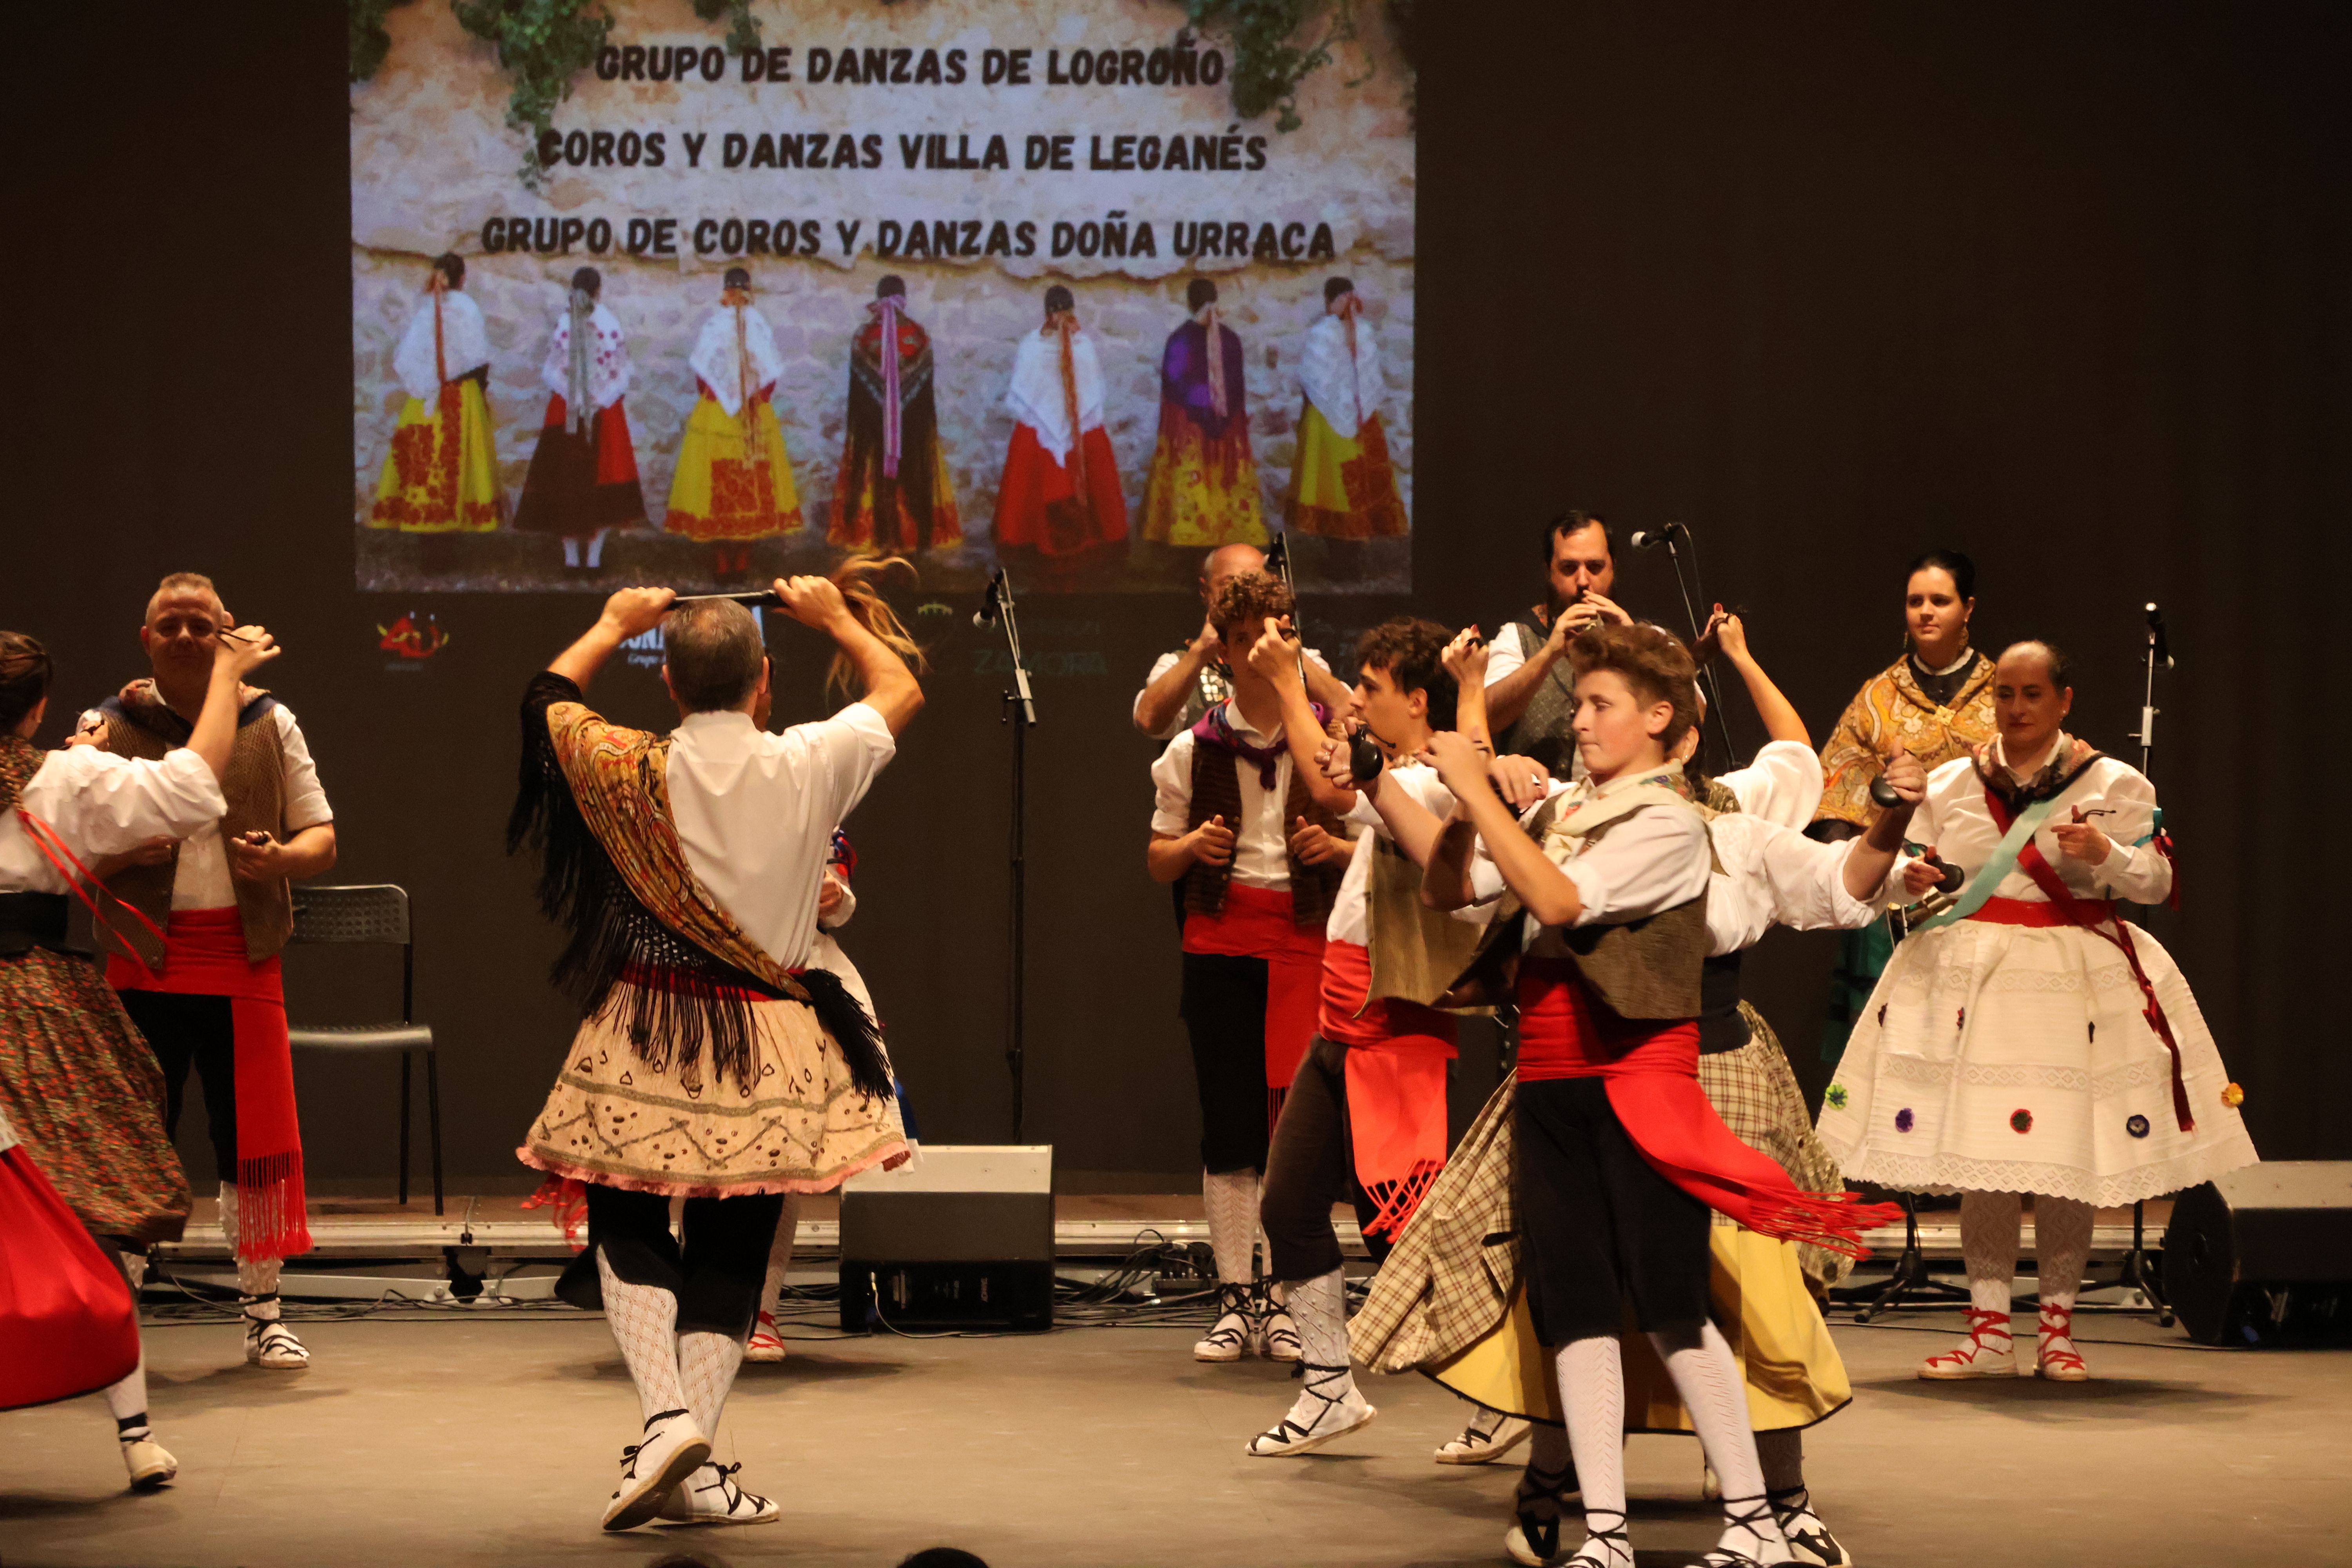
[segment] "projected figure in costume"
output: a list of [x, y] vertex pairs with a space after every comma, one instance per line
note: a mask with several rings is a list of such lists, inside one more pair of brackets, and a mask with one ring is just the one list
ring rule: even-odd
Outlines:
[[[100, 928], [110, 982], [163, 1068], [167, 1130], [176, 1128], [190, 1068], [202, 1084], [225, 1236], [236, 1257], [247, 1363], [269, 1369], [297, 1370], [309, 1365], [309, 1352], [283, 1320], [278, 1290], [283, 1258], [310, 1250], [301, 1145], [278, 954], [294, 929], [290, 883], [331, 870], [338, 854], [333, 816], [295, 715], [266, 691], [245, 688], [223, 788], [226, 810], [189, 835], [160, 837], [96, 865], [109, 890], [140, 916]], [[210, 579], [193, 573], [164, 577], [150, 602], [141, 637], [153, 672], [82, 718], [99, 745], [118, 755], [159, 761], [189, 743], [215, 667], [218, 635], [232, 624]]]
[[1272, 629], [1256, 639], [1249, 657], [1254, 672], [1281, 693], [1285, 737], [1297, 772], [1319, 806], [1345, 814], [1360, 827], [1327, 922], [1318, 1023], [1273, 1134], [1261, 1208], [1271, 1267], [1300, 1340], [1304, 1386], [1284, 1419], [1251, 1440], [1247, 1451], [1259, 1458], [1303, 1454], [1370, 1424], [1376, 1413], [1355, 1384], [1349, 1366], [1344, 1271], [1330, 1217], [1335, 1202], [1350, 1202], [1374, 1262], [1381, 1261], [1446, 1161], [1446, 1066], [1455, 1054], [1454, 1019], [1430, 1007], [1470, 955], [1478, 928], [1423, 909], [1418, 866], [1454, 803], [1430, 768], [1411, 760], [1426, 746], [1433, 725], [1454, 728], [1457, 689], [1467, 680], [1465, 727], [1484, 734], [1478, 696], [1483, 647], [1458, 671], [1444, 627], [1400, 616], [1364, 634], [1349, 714], [1374, 741], [1386, 764], [1362, 787], [1335, 786], [1321, 773], [1339, 748], [1325, 737], [1306, 698], [1296, 643]]
[[486, 395], [490, 351], [481, 310], [462, 289], [467, 267], [456, 254], [444, 254], [433, 262], [425, 294], [394, 353], [394, 369], [405, 395], [368, 521], [371, 527], [422, 533], [492, 531], [508, 516], [499, 479], [494, 428]]
[[[855, 915], [857, 900], [851, 884], [857, 858], [845, 832], [835, 828], [817, 900], [817, 932], [813, 948], [813, 965], [836, 974], [880, 1034], [880, 1020], [865, 981], [833, 934]], [[756, 1321], [744, 1359], [760, 1363], [780, 1363], [787, 1357], [776, 1316], [791, 1267], [798, 1222], [798, 1194], [787, 1192], [766, 1268]], [[909, 1129], [908, 1146], [915, 1142]]]
[[[1139, 729], [1155, 740], [1167, 741], [1198, 722], [1210, 706], [1231, 694], [1227, 674], [1222, 663], [1223, 641], [1210, 616], [1224, 585], [1239, 575], [1264, 571], [1265, 554], [1253, 544], [1231, 544], [1210, 552], [1202, 558], [1198, 584], [1204, 616], [1200, 631], [1185, 646], [1160, 654], [1131, 706], [1131, 717]], [[1349, 689], [1333, 677], [1320, 650], [1306, 648], [1307, 695], [1335, 710], [1348, 700]]]
[[1015, 421], [999, 489], [995, 532], [1001, 546], [1034, 548], [1046, 557], [1070, 557], [1126, 536], [1126, 507], [1105, 423], [1105, 385], [1093, 337], [1080, 328], [1070, 289], [1056, 284], [1045, 292], [1045, 325], [1019, 341], [1006, 403]]
[[751, 302], [751, 274], [740, 266], [725, 272], [719, 308], [705, 321], [690, 358], [699, 393], [681, 438], [665, 521], [666, 531], [713, 545], [713, 573], [723, 581], [741, 578], [751, 572], [751, 543], [802, 528], [802, 513], [790, 460], [772, 399], [782, 365], [768, 321]]
[[1609, 524], [1594, 514], [1570, 508], [1544, 525], [1543, 546], [1547, 574], [1546, 601], [1531, 609], [1527, 618], [1507, 623], [1495, 639], [1486, 672], [1488, 713], [1501, 752], [1537, 758], [1560, 781], [1580, 778], [1581, 766], [1573, 723], [1576, 702], [1566, 652], [1570, 638], [1603, 620], [1629, 626], [1633, 618], [1609, 596], [1616, 591], [1613, 547]]
[[582, 267], [572, 276], [565, 310], [557, 319], [541, 375], [551, 394], [538, 445], [525, 479], [514, 522], [519, 531], [562, 535], [566, 569], [597, 570], [608, 532], [644, 522], [645, 507], [624, 400], [632, 374], [625, 334], [616, 316], [600, 301], [602, 277], [594, 268]]
[[[1970, 647], [1969, 626], [1973, 613], [1975, 568], [1969, 557], [1957, 552], [1933, 551], [1913, 562], [1906, 574], [1905, 605], [1906, 655], [1860, 688], [1821, 751], [1825, 784], [1818, 816], [1810, 832], [1830, 842], [1860, 831], [1870, 816], [1867, 791], [1897, 745], [1931, 770], [1968, 754], [1994, 736], [1993, 660]], [[1823, 1059], [1835, 1062], [1894, 949], [1893, 935], [1885, 921], [1848, 933], [1842, 941], [1822, 1042]]]
[[1349, 542], [1404, 535], [1409, 529], [1405, 510], [1399, 496], [1379, 407], [1386, 395], [1375, 335], [1349, 279], [1334, 277], [1325, 284], [1326, 313], [1307, 332], [1297, 373], [1303, 395], [1295, 464], [1284, 510], [1287, 525], [1308, 534]]
[[833, 545], [887, 553], [961, 543], [962, 528], [939, 435], [933, 352], [926, 331], [906, 315], [906, 285], [893, 274], [879, 280], [867, 321], [853, 339], [844, 447], [827, 538]]
[[[1723, 1484], [1726, 1530], [1709, 1563], [1786, 1562], [1789, 1550], [1763, 1481], [1736, 1358], [1709, 1315], [1709, 1207], [1769, 1237], [1814, 1241], [1843, 1248], [1881, 1214], [1799, 1188], [1778, 1164], [1736, 1140], [1706, 1100], [1696, 1078], [1711, 854], [1704, 817], [1675, 787], [1682, 770], [1669, 760], [1699, 712], [1692, 661], [1679, 641], [1654, 626], [1601, 626], [1571, 643], [1587, 779], [1539, 804], [1523, 826], [1488, 784], [1485, 755], [1460, 734], [1437, 734], [1429, 754], [1459, 804], [1432, 853], [1423, 889], [1437, 907], [1460, 908], [1507, 890], [1496, 929], [1502, 955], [1516, 948], [1521, 1044], [1516, 1079], [1498, 1091], [1478, 1134], [1491, 1142], [1497, 1105], [1508, 1103], [1518, 1171], [1514, 1214], [1492, 1213], [1496, 1175], [1467, 1137], [1454, 1157], [1483, 1185], [1422, 1208], [1519, 1237], [1534, 1336], [1555, 1363], [1588, 1537], [1570, 1559], [1559, 1554], [1559, 1495], [1522, 1487], [1507, 1545], [1518, 1562], [1630, 1566], [1622, 1458], [1626, 1383], [1617, 1336], [1629, 1315], [1650, 1342]], [[1390, 1260], [1406, 1280], [1428, 1262], [1425, 1238], [1416, 1259], [1401, 1248]], [[1537, 1463], [1564, 1481], [1563, 1456], [1538, 1449]]]
[[[154, 1056], [97, 969], [68, 943], [69, 895], [88, 900], [100, 924], [136, 918], [85, 886], [89, 860], [196, 834], [220, 821], [236, 729], [240, 678], [277, 656], [273, 640], [259, 627], [244, 627], [240, 639], [217, 640], [189, 744], [152, 761], [118, 757], [87, 742], [44, 753], [32, 742], [46, 710], [51, 662], [37, 640], [0, 631], [0, 1152], [19, 1145], [0, 1171], [0, 1230], [10, 1236], [0, 1409], [103, 1388], [133, 1489], [151, 1490], [173, 1479], [177, 1461], [155, 1441], [148, 1421], [145, 1372], [131, 1292], [151, 1244], [179, 1239], [191, 1206], [187, 1183], [161, 1115], [164, 1084]], [[18, 1249], [46, 1229], [64, 1245], [37, 1282]], [[60, 1202], [70, 1216], [68, 1228], [42, 1223]], [[17, 1159], [39, 1169], [36, 1177], [15, 1169]]]
[[1266, 542], [1258, 477], [1250, 442], [1243, 344], [1238, 334], [1221, 323], [1216, 285], [1206, 278], [1195, 278], [1187, 287], [1187, 309], [1192, 318], [1169, 335], [1160, 364], [1160, 408], [1158, 437], [1146, 483], [1142, 537], [1172, 546], [1213, 548], [1235, 542], [1262, 546]]
[[1315, 804], [1286, 745], [1281, 698], [1245, 658], [1270, 619], [1294, 613], [1290, 592], [1270, 575], [1251, 572], [1228, 583], [1213, 610], [1234, 692], [1171, 742], [1150, 769], [1156, 795], [1146, 862], [1153, 879], [1183, 887], [1181, 1008], [1196, 1071], [1202, 1117], [1204, 1204], [1219, 1281], [1219, 1317], [1192, 1353], [1204, 1362], [1235, 1362], [1255, 1346], [1274, 1360], [1299, 1359], [1296, 1331], [1255, 1273], [1259, 1176], [1265, 1170], [1270, 1126], [1314, 1034], [1327, 925], [1349, 852], [1335, 815]]
[[[1922, 1378], [1951, 1379], [2024, 1373], [2011, 1331], [2010, 1295], [2021, 1236], [2021, 1193], [2035, 1194], [2039, 1374], [2069, 1383], [2089, 1376], [2070, 1330], [2096, 1205], [2117, 1205], [2192, 1186], [2257, 1159], [2216, 1046], [2178, 965], [2153, 935], [2118, 919], [2116, 900], [2154, 905], [2171, 894], [2174, 874], [2152, 786], [2144, 775], [2062, 730], [2073, 699], [2066, 659], [2043, 642], [2023, 642], [2004, 651], [1994, 672], [1995, 740], [1935, 770], [1910, 836], [1969, 874], [1957, 904], [1914, 922], [1873, 992], [1825, 1098], [1818, 1131], [1849, 1177], [1908, 1190], [1961, 1190], [1961, 1237], [1971, 1297], [1967, 1339], [1921, 1365]], [[1913, 860], [1888, 884], [1916, 899], [1937, 874]]]
[[[596, 625], [530, 683], [523, 704], [524, 772], [509, 844], [540, 853], [541, 906], [572, 933], [553, 975], [583, 1016], [550, 1097], [517, 1154], [562, 1191], [584, 1194], [589, 1243], [559, 1288], [576, 1305], [603, 1308], [641, 1398], [643, 1434], [623, 1450], [621, 1479], [603, 1515], [606, 1531], [650, 1521], [757, 1522], [778, 1518], [776, 1504], [736, 1487], [732, 1469], [708, 1463], [724, 1401], [743, 1357], [784, 1195], [832, 1190], [855, 1173], [906, 1155], [886, 1059], [870, 1019], [839, 977], [814, 963], [819, 890], [835, 826], [862, 799], [923, 699], [898, 648], [913, 647], [872, 590], [802, 576], [773, 584], [788, 614], [831, 637], [866, 695], [830, 719], [766, 733], [771, 677], [757, 623], [741, 605], [710, 600], [671, 608], [670, 589], [630, 589], [613, 595]], [[583, 690], [624, 640], [662, 627], [666, 679], [681, 718], [667, 735], [619, 729], [585, 706]], [[668, 1226], [671, 1198], [685, 1198], [682, 1243]]]

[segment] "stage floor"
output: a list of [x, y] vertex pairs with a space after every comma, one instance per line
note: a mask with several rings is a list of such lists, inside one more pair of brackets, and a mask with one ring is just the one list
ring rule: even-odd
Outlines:
[[[1359, 1439], [1295, 1460], [1250, 1459], [1241, 1446], [1285, 1408], [1295, 1386], [1269, 1363], [1204, 1367], [1190, 1361], [1191, 1329], [1088, 1329], [1009, 1339], [810, 1339], [781, 1367], [748, 1367], [727, 1413], [719, 1453], [785, 1508], [782, 1523], [745, 1529], [602, 1536], [595, 1526], [637, 1406], [604, 1325], [588, 1317], [507, 1308], [422, 1319], [306, 1323], [316, 1364], [292, 1375], [245, 1368], [229, 1324], [169, 1324], [150, 1331], [152, 1402], [160, 1435], [184, 1465], [177, 1486], [150, 1498], [124, 1495], [110, 1424], [97, 1398], [1, 1416], [0, 1555], [11, 1568], [39, 1564], [299, 1568], [331, 1563], [892, 1565], [910, 1549], [950, 1542], [1006, 1568], [1264, 1564], [1444, 1565], [1496, 1563], [1515, 1464], [1442, 1468], [1429, 1450], [1460, 1426], [1465, 1406], [1418, 1376], [1371, 1380], [1381, 1418]], [[1924, 1384], [1910, 1371], [1957, 1320], [1918, 1314], [1895, 1326], [1835, 1330], [1857, 1385], [1856, 1404], [1808, 1436], [1812, 1483], [1824, 1513], [1864, 1565], [2230, 1563], [2234, 1568], [2344, 1562], [2352, 1547], [2352, 1353], [2208, 1351], [2135, 1318], [2085, 1319], [2085, 1351], [2100, 1380], [2083, 1386]], [[1643, 1436], [1629, 1451], [1641, 1568], [1691, 1563], [1716, 1533], [1689, 1440]]]

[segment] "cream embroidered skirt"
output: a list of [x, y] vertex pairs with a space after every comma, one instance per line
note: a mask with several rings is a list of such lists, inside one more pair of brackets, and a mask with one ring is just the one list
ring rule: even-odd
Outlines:
[[904, 1153], [908, 1148], [896, 1100], [872, 1099], [854, 1087], [844, 1056], [807, 1005], [786, 999], [751, 1003], [755, 1029], [754, 1075], [749, 1090], [701, 1061], [690, 1087], [675, 1060], [664, 1070], [641, 1060], [615, 1021], [626, 1010], [614, 1005], [580, 1026], [563, 1069], [518, 1156], [526, 1165], [585, 1183], [680, 1197], [833, 1191], [850, 1175]]
[[2173, 1104], [2171, 1056], [2142, 1014], [2143, 997], [2124, 957], [2113, 944], [2081, 929], [2022, 927], [1967, 920], [1899, 942], [1854, 1030], [1819, 1119], [1818, 1132], [1848, 1177], [1903, 1189], [2024, 1191], [2111, 1206], [2181, 1190], [2258, 1159], [2237, 1110], [2224, 1099], [2230, 1081], [2213, 1038], [2178, 966], [2154, 936], [2135, 926], [2130, 936], [2178, 1042], [2193, 1131], [2179, 1130]]

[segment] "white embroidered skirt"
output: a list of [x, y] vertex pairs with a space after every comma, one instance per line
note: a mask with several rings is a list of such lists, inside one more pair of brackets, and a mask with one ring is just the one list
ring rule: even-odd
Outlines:
[[2259, 1159], [2236, 1110], [2223, 1100], [2230, 1079], [2193, 995], [2168, 952], [2140, 927], [2129, 933], [2176, 1038], [2194, 1131], [2180, 1131], [2174, 1112], [2171, 1056], [2143, 1016], [2143, 996], [2122, 953], [2110, 942], [2074, 927], [2039, 928], [1964, 921], [1901, 942], [1856, 1026], [1822, 1110], [1817, 1131], [1849, 1177], [1900, 1189], [2023, 1191], [2112, 1206], [2184, 1189]]
[[753, 1078], [749, 1090], [702, 1061], [697, 1081], [688, 1088], [675, 1060], [664, 1070], [639, 1058], [616, 1022], [626, 1011], [617, 987], [614, 1005], [581, 1026], [559, 1078], [517, 1157], [530, 1167], [592, 1184], [684, 1197], [834, 1190], [849, 1176], [907, 1152], [897, 1100], [873, 1099], [856, 1088], [842, 1053], [806, 1005], [785, 999], [751, 1003], [755, 1027]]

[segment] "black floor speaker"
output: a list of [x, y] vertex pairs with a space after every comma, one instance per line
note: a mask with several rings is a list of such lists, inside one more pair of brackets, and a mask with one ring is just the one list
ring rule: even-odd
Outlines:
[[2176, 1202], [2163, 1241], [2163, 1287], [2183, 1327], [2193, 1338], [2212, 1344], [2248, 1344], [2337, 1338], [2352, 1331], [2352, 1162], [2273, 1162], [2244, 1167], [2183, 1194]]
[[919, 1162], [898, 1172], [869, 1171], [845, 1184], [840, 1215], [840, 1322], [844, 1331], [977, 1330], [1043, 1331], [1052, 1327], [1055, 1276], [1051, 1146], [924, 1146]]

